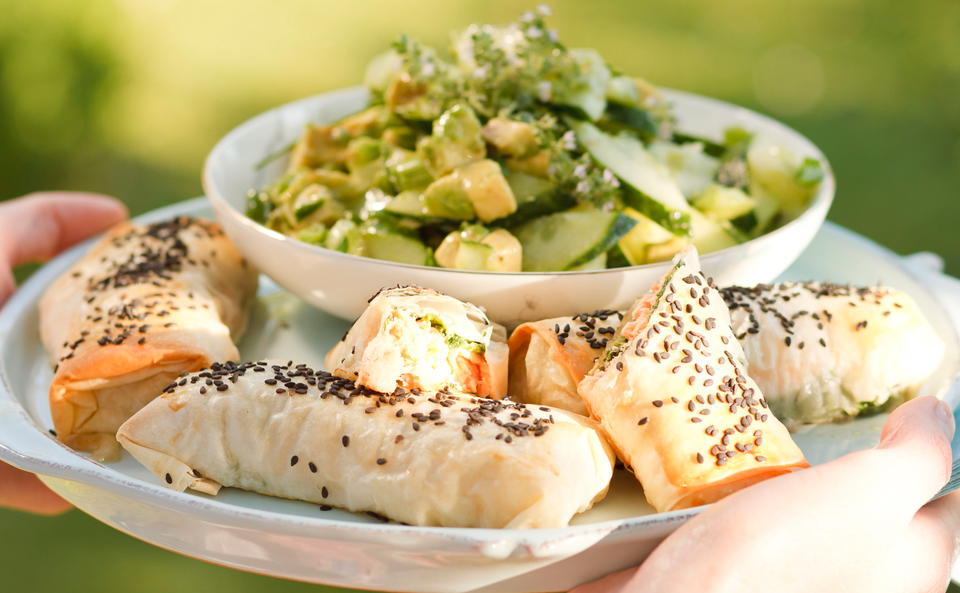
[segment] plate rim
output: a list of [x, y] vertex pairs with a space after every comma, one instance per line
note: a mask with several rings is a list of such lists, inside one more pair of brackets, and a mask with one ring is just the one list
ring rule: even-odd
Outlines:
[[[37, 442], [43, 449], [43, 454], [26, 453], [17, 449], [16, 430], [0, 430], [0, 460], [35, 473], [81, 482], [90, 486], [105, 489], [118, 495], [192, 515], [199, 513], [203, 520], [223, 522], [236, 527], [257, 527], [268, 531], [301, 532], [308, 529], [313, 536], [325, 532], [351, 532], [355, 535], [373, 536], [406, 534], [455, 542], [474, 547], [505, 540], [515, 544], [511, 558], [527, 556], [545, 557], [536, 551], [566, 540], [594, 535], [637, 530], [677, 522], [683, 522], [705, 510], [709, 505], [661, 513], [601, 521], [589, 524], [547, 529], [504, 529], [424, 526], [346, 521], [342, 519], [293, 515], [279, 511], [251, 509], [199, 495], [176, 491], [125, 475], [76, 452], [55, 440], [38, 425], [17, 398], [9, 382], [5, 356], [0, 356], [0, 426], [34, 432], [47, 443]], [[0, 313], [0, 354], [5, 353], [12, 345], [8, 337], [53, 279], [79, 258], [98, 238], [93, 238], [73, 247], [44, 265], [21, 286]], [[828, 220], [823, 227], [828, 232], [838, 234], [896, 267], [925, 289], [945, 316], [950, 317], [938, 293], [926, 284], [921, 274], [890, 249]], [[168, 205], [137, 216], [132, 220], [143, 223], [178, 215], [198, 215], [211, 207], [206, 197], [199, 197]], [[955, 344], [960, 344], [959, 328], [952, 326], [951, 336]], [[563, 555], [562, 549], [546, 555]], [[954, 386], [960, 375], [959, 371], [953, 377]]]

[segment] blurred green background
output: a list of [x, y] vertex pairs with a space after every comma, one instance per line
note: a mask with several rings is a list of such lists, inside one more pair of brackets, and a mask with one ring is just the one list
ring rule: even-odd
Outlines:
[[[476, 21], [508, 22], [534, 3], [480, 0], [435, 2], [281, 0], [277, 2], [189, 0], [0, 0], [0, 200], [44, 189], [77, 189], [117, 195], [136, 213], [200, 194], [200, 170], [205, 154], [220, 136], [254, 114], [292, 99], [359, 82], [366, 62], [402, 32], [432, 43], [444, 44], [448, 32]], [[664, 85], [714, 96], [764, 111], [803, 132], [824, 150], [837, 173], [839, 192], [829, 218], [903, 253], [929, 249], [944, 256], [949, 273], [960, 274], [960, 19], [960, 2], [929, 0], [906, 3], [889, 0], [749, 0], [665, 2], [617, 0], [553, 1], [553, 23], [568, 46], [595, 46], [618, 68]], [[110, 530], [77, 511], [52, 519], [0, 511], [0, 591], [132, 592], [169, 591], [187, 584], [191, 589], [284, 592], [323, 589], [226, 570], [162, 551]]]

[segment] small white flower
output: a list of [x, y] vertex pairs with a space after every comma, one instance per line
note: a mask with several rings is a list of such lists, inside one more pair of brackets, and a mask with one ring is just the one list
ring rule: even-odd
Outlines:
[[478, 67], [471, 73], [474, 78], [481, 79], [487, 76], [489, 69], [490, 68], [486, 65]]
[[531, 39], [535, 39], [541, 37], [543, 34], [543, 29], [535, 27], [528, 27], [525, 32], [526, 36]]
[[587, 166], [584, 164], [579, 164], [574, 168], [573, 172], [573, 176], [580, 179], [585, 179], [587, 175]]
[[543, 16], [552, 16], [552, 10], [549, 5], [545, 4], [540, 4], [536, 9], [539, 14]]
[[670, 218], [674, 220], [678, 220], [680, 219], [682, 215], [680, 211], [675, 210], [670, 213]]
[[533, 12], [527, 11], [521, 15], [519, 19], [521, 22], [528, 23], [534, 20], [535, 16]]
[[575, 188], [575, 191], [580, 194], [588, 194], [590, 189], [590, 184], [586, 181], [580, 181]]
[[434, 75], [436, 70], [433, 61], [424, 61], [421, 65], [421, 71], [422, 75], [426, 77], [430, 77]]
[[548, 29], [547, 32], [548, 39], [552, 42], [556, 42], [558, 39], [558, 34], [556, 29]]
[[616, 188], [620, 186], [620, 182], [612, 172], [608, 169], [604, 169], [602, 177], [604, 182], [611, 186]]
[[540, 81], [537, 85], [537, 94], [540, 101], [546, 102], [550, 99], [552, 90], [552, 84], [548, 81]]
[[575, 150], [577, 146], [576, 137], [572, 130], [569, 130], [562, 135], [561, 140], [563, 146], [566, 150], [571, 151]]

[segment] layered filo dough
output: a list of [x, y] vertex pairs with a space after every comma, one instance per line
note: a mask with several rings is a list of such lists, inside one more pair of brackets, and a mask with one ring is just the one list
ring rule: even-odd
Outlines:
[[866, 412], [883, 411], [917, 395], [920, 387], [939, 367], [944, 355], [944, 344], [912, 298], [901, 291], [885, 287], [856, 287], [826, 283], [809, 282], [724, 288], [721, 293], [730, 309], [732, 327], [749, 360], [749, 372], [762, 389], [772, 409], [783, 422], [792, 427], [807, 423], [824, 423], [851, 418]]
[[622, 313], [610, 310], [602, 310], [591, 313], [583, 313], [570, 317], [561, 317], [525, 323], [515, 329], [508, 342], [510, 353], [509, 378], [509, 394], [514, 400], [531, 404], [557, 407], [579, 414], [586, 414], [587, 410], [578, 392], [578, 384], [593, 366], [598, 356], [602, 354], [623, 317]]
[[605, 495], [612, 473], [613, 455], [588, 419], [547, 407], [534, 407], [451, 392], [411, 392], [399, 387], [388, 396], [358, 386], [349, 380], [289, 362], [261, 361], [241, 364], [229, 363], [183, 377], [124, 424], [116, 436], [125, 449], [172, 488], [215, 493], [221, 485], [357, 511], [372, 512], [397, 521], [418, 525], [502, 528], [561, 527]]
[[238, 358], [235, 341], [245, 327], [248, 308], [256, 289], [256, 275], [215, 223], [182, 217], [144, 227], [126, 222], [114, 227], [81, 259], [47, 289], [40, 303], [40, 327], [42, 339], [55, 372], [48, 396], [57, 437], [66, 444], [108, 460], [120, 451], [114, 436], [118, 427], [183, 372], [196, 370], [214, 362]]
[[624, 321], [591, 372], [580, 383], [579, 392], [592, 416], [597, 420], [622, 460], [638, 478], [648, 501], [660, 512], [710, 503], [746, 486], [809, 465], [785, 428], [770, 411], [760, 389], [746, 373], [744, 355], [729, 326], [729, 313], [718, 291], [702, 276], [695, 250], [688, 248], [679, 254], [671, 271], [626, 313]]
[[383, 289], [371, 299], [368, 306], [345, 336], [326, 354], [326, 366], [335, 375], [353, 380], [358, 384], [373, 390], [388, 393], [399, 387], [406, 389], [437, 390], [446, 387], [483, 397], [502, 398], [507, 391], [508, 350], [504, 328], [490, 321], [482, 309], [431, 289], [409, 286]]

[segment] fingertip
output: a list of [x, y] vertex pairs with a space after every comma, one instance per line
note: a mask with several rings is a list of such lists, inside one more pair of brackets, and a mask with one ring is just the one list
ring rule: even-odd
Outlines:
[[924, 428], [931, 434], [938, 433], [949, 443], [955, 432], [955, 424], [952, 411], [947, 404], [932, 396], [921, 396], [905, 403], [896, 408], [884, 424], [881, 434], [880, 448], [887, 446], [890, 442], [900, 438], [901, 430], [905, 428]]
[[105, 195], [80, 192], [44, 192], [32, 194], [0, 204], [0, 246], [9, 265], [46, 260], [76, 243], [109, 228], [127, 216], [127, 209], [120, 201]]

